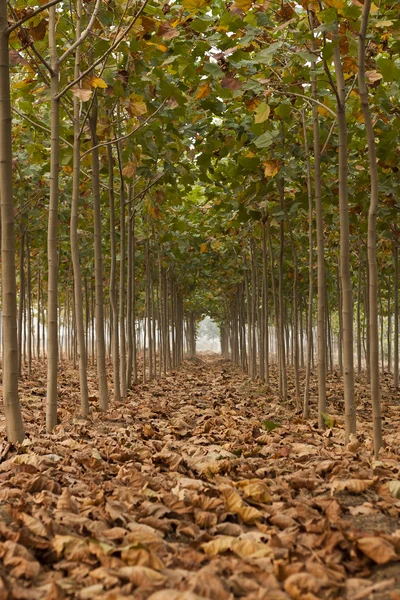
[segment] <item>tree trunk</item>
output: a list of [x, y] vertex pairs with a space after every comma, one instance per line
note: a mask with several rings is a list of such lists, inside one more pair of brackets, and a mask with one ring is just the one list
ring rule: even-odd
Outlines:
[[267, 262], [266, 230], [265, 220], [264, 216], [262, 223], [262, 258], [263, 268], [262, 275], [262, 304], [263, 310], [262, 314], [263, 324], [263, 339], [265, 367], [265, 379], [268, 385], [270, 381], [269, 366], [269, 328], [268, 324], [269, 318], [268, 295]]
[[48, 267], [47, 330], [47, 388], [46, 411], [46, 430], [50, 433], [57, 423], [57, 399], [58, 353], [58, 325], [57, 318], [58, 296], [58, 263], [57, 240], [58, 218], [59, 182], [59, 101], [57, 97], [59, 90], [59, 65], [57, 53], [56, 25], [57, 21], [56, 6], [52, 6], [49, 10], [49, 39], [51, 75], [51, 114], [50, 118], [51, 126], [50, 192], [48, 224]]
[[[325, 428], [323, 413], [326, 413], [326, 378], [327, 364], [326, 351], [327, 347], [326, 334], [326, 316], [325, 312], [326, 306], [325, 263], [324, 252], [324, 230], [322, 206], [321, 160], [319, 120], [317, 106], [313, 101], [312, 106], [313, 132], [314, 158], [314, 186], [316, 221], [317, 261], [317, 334], [318, 342], [317, 349], [318, 371], [318, 423], [320, 428]], [[314, 100], [318, 100], [318, 94], [316, 70], [316, 63], [312, 61], [311, 66], [312, 79], [311, 92]], [[313, 12], [308, 11], [311, 30], [313, 31], [314, 16]]]
[[399, 287], [399, 258], [398, 254], [399, 242], [397, 224], [396, 222], [395, 230], [394, 249], [393, 247], [394, 261], [394, 335], [393, 380], [394, 387], [397, 389], [399, 386], [399, 295], [398, 291]]
[[[125, 200], [125, 186], [123, 170], [121, 143], [117, 143], [117, 149], [120, 183], [120, 270], [119, 293], [119, 332], [120, 354], [120, 393], [122, 398], [125, 398], [127, 394], [127, 382], [126, 375], [127, 371], [126, 356], [126, 343], [125, 320], [126, 274], [126, 233]], [[118, 120], [119, 122], [119, 113]]]
[[11, 119], [9, 61], [9, 50], [7, 29], [8, 25], [7, 10], [7, 4], [6, 0], [0, 0], [0, 191], [1, 213], [1, 255], [2, 289], [2, 318], [3, 348], [2, 359], [3, 375], [2, 379], [4, 410], [6, 423], [7, 437], [10, 443], [22, 442], [24, 438], [24, 432], [18, 395], [18, 351], [17, 328], [17, 311], [15, 257], [14, 219], [12, 157], [12, 142]]
[[345, 415], [345, 440], [349, 440], [350, 434], [356, 433], [356, 414], [354, 392], [353, 335], [353, 299], [350, 268], [349, 219], [348, 210], [348, 185], [347, 181], [348, 171], [348, 165], [347, 128], [345, 106], [346, 99], [345, 90], [345, 84], [339, 46], [338, 32], [336, 29], [332, 35], [334, 50], [334, 60], [337, 84], [337, 115], [339, 138], [339, 204], [340, 226], [340, 267], [343, 301], [343, 355]]
[[112, 146], [108, 145], [107, 149], [108, 161], [109, 183], [108, 181], [109, 196], [110, 232], [110, 255], [111, 260], [110, 277], [110, 306], [112, 317], [112, 339], [111, 343], [112, 351], [113, 376], [114, 388], [114, 401], [118, 402], [121, 398], [120, 391], [120, 368], [119, 353], [120, 349], [119, 344], [118, 313], [117, 297], [116, 276], [117, 261], [116, 240], [115, 209], [114, 180]]
[[32, 374], [32, 293], [31, 270], [30, 245], [29, 242], [29, 234], [28, 232], [26, 237], [27, 255], [27, 345], [28, 367], [28, 375], [31, 376]]
[[24, 333], [23, 320], [25, 296], [25, 272], [24, 268], [25, 258], [24, 260], [25, 252], [25, 228], [23, 216], [24, 207], [23, 204], [23, 197], [21, 194], [20, 201], [20, 210], [21, 214], [20, 221], [20, 245], [19, 268], [19, 277], [20, 281], [19, 292], [18, 319], [18, 374], [20, 378], [22, 374], [23, 354], [23, 343]]
[[371, 398], [373, 413], [374, 448], [376, 458], [382, 445], [382, 425], [380, 399], [379, 366], [378, 331], [377, 312], [377, 287], [378, 275], [376, 259], [376, 225], [379, 194], [375, 139], [371, 115], [368, 100], [368, 93], [365, 75], [365, 48], [369, 14], [371, 6], [371, 0], [364, 1], [358, 46], [358, 77], [360, 97], [364, 118], [368, 147], [369, 171], [371, 187], [368, 220], [368, 243], [369, 298], [370, 318], [370, 358], [371, 380]]
[[[303, 414], [304, 418], [309, 418], [309, 412], [310, 379], [311, 373], [311, 350], [313, 301], [313, 267], [314, 263], [313, 256], [313, 203], [312, 196], [311, 173], [310, 155], [308, 142], [305, 115], [305, 111], [302, 112], [303, 132], [306, 162], [306, 180], [308, 197], [309, 219], [309, 229], [308, 233], [309, 243], [309, 263], [308, 267], [309, 279], [308, 308], [307, 327], [307, 351], [306, 368], [305, 387], [303, 405]], [[319, 157], [319, 145], [318, 145], [317, 153]], [[314, 173], [316, 168], [314, 163]], [[318, 118], [317, 125], [318, 127]]]
[[[78, 229], [78, 212], [80, 193], [80, 102], [78, 97], [73, 95], [73, 131], [74, 135], [73, 148], [73, 173], [71, 207], [70, 226], [70, 238], [74, 285], [75, 315], [75, 321], [79, 360], [79, 371], [80, 393], [81, 413], [82, 417], [87, 417], [89, 413], [88, 386], [87, 375], [87, 353], [85, 339], [83, 308], [82, 280], [80, 263]], [[76, 7], [76, 39], [79, 39], [81, 34], [82, 14], [82, 5], [81, 0], [77, 0]], [[80, 70], [80, 49], [78, 45], [75, 54], [75, 67], [74, 74], [75, 78], [79, 76]]]
[[93, 197], [94, 223], [94, 243], [95, 265], [95, 309], [97, 364], [97, 368], [99, 391], [99, 406], [101, 410], [107, 410], [109, 401], [108, 396], [105, 349], [104, 314], [103, 280], [102, 242], [101, 229], [100, 181], [99, 168], [99, 160], [97, 128], [97, 98], [94, 97], [90, 118], [89, 119], [91, 131], [92, 145], [92, 175]]

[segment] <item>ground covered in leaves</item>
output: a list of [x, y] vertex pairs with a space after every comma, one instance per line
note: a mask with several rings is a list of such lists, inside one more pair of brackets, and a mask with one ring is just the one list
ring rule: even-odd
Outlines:
[[373, 461], [368, 393], [364, 383], [356, 383], [360, 434], [344, 446], [342, 389], [339, 376], [331, 375], [328, 384], [330, 429], [319, 431], [314, 417], [305, 422], [291, 404], [280, 406], [274, 390], [248, 380], [240, 371], [218, 357], [200, 356], [159, 381], [135, 387], [129, 398], [102, 415], [96, 408], [94, 372], [91, 419], [78, 418], [77, 374], [65, 365], [61, 373], [60, 422], [52, 435], [46, 435], [44, 411], [45, 383], [44, 367], [36, 367], [37, 376], [23, 381], [22, 403], [28, 435], [21, 447], [11, 447], [4, 439], [4, 417], [0, 414], [0, 532], [0, 600], [56, 600], [64, 598], [118, 600], [124, 598], [159, 600], [234, 600], [310, 600], [330, 598], [400, 600], [400, 398], [390, 388], [388, 376], [383, 388], [383, 408], [386, 446], [378, 461]]

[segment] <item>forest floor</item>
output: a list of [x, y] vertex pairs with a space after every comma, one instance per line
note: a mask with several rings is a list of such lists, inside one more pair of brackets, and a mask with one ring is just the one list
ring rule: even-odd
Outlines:
[[[14, 447], [0, 440], [0, 600], [58, 600], [64, 598], [118, 600], [126, 597], [141, 600], [234, 600], [308, 600], [338, 598], [353, 600], [400, 600], [400, 408], [400, 395], [390, 388], [390, 377], [385, 378], [382, 395], [385, 446], [378, 461], [373, 461], [368, 390], [364, 381], [356, 381], [359, 433], [346, 447], [344, 443], [342, 383], [338, 375], [328, 376], [329, 429], [318, 430], [314, 405], [311, 418], [306, 421], [296, 412], [294, 401], [281, 406], [274, 387], [250, 381], [241, 371], [217, 356], [201, 355], [156, 382], [137, 385], [126, 401], [112, 405], [108, 413], [99, 412], [96, 405], [95, 371], [91, 371], [91, 419], [79, 418], [77, 373], [65, 363], [60, 370], [60, 423], [51, 435], [44, 433], [45, 366], [35, 365], [35, 376], [23, 378], [21, 395], [27, 436], [22, 446]], [[0, 431], [4, 433], [4, 418], [0, 412]], [[315, 402], [315, 381], [311, 390]]]

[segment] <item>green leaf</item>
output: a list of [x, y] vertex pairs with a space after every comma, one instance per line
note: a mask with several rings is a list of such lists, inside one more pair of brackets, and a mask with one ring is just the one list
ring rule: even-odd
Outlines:
[[333, 428], [335, 424], [335, 418], [326, 413], [321, 413], [325, 424], [328, 428]]
[[267, 420], [262, 421], [262, 426], [266, 431], [270, 431], [270, 432], [277, 428], [279, 428], [282, 426], [272, 421], [267, 419]]
[[333, 44], [328, 42], [324, 47], [322, 51], [322, 55], [324, 60], [327, 62], [328, 62], [332, 59], [334, 51], [334, 47]]
[[270, 146], [273, 142], [277, 134], [276, 132], [270, 131], [266, 131], [266, 132], [257, 138], [254, 142], [257, 148], [265, 148]]
[[396, 65], [392, 59], [381, 57], [377, 59], [377, 64], [382, 75], [385, 81], [390, 82], [394, 82], [400, 78], [400, 69]]
[[288, 119], [291, 115], [291, 106], [287, 104], [280, 104], [275, 110], [275, 114], [282, 118], [283, 119]]

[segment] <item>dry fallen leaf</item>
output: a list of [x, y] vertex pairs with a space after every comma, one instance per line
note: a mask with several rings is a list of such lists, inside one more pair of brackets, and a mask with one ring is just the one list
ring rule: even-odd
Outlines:
[[399, 559], [399, 557], [396, 553], [392, 544], [386, 540], [378, 537], [367, 536], [357, 540], [357, 547], [366, 555], [376, 563], [381, 565]]

